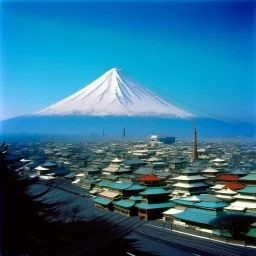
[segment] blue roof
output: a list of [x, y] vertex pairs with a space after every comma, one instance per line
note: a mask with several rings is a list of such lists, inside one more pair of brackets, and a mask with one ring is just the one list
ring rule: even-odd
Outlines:
[[57, 164], [53, 162], [48, 161], [46, 162], [40, 166], [44, 167], [52, 167], [57, 166]]
[[173, 199], [175, 200], [171, 200], [171, 202], [184, 205], [190, 205], [188, 206], [194, 205], [195, 202], [191, 201], [189, 201], [178, 199]]
[[251, 167], [249, 168], [254, 167], [256, 167], [254, 165], [249, 162], [243, 164], [240, 166], [245, 167]]
[[134, 174], [149, 174], [153, 172], [154, 170], [152, 168], [146, 167], [141, 167], [135, 171], [134, 170]]
[[135, 158], [131, 159], [126, 159], [125, 158], [124, 163], [128, 165], [137, 164], [141, 164], [145, 163], [143, 160]]
[[122, 199], [118, 201], [113, 201], [113, 204], [116, 205], [127, 208], [129, 208], [135, 205], [135, 202], [130, 201], [128, 200], [124, 200]]
[[215, 208], [213, 209], [221, 208], [229, 206], [229, 204], [221, 202], [210, 202], [202, 201], [204, 202], [200, 202], [193, 205], [196, 207], [209, 208]]
[[126, 189], [127, 190], [140, 190], [145, 188], [145, 186], [142, 186], [138, 184], [133, 184], [133, 185]]
[[136, 196], [132, 195], [134, 196], [129, 197], [130, 200], [136, 201], [140, 201], [144, 198], [141, 196]]
[[68, 170], [64, 169], [59, 169], [52, 171], [54, 174], [59, 175], [66, 175], [70, 173]]
[[108, 200], [104, 198], [98, 197], [93, 199], [92, 200], [92, 201], [103, 205], [109, 205], [111, 202], [111, 200]]
[[189, 221], [197, 223], [206, 224], [211, 224], [209, 223], [215, 219], [215, 218], [219, 216], [226, 215], [227, 213], [223, 211], [219, 212], [205, 210], [193, 208], [177, 214], [170, 214], [174, 217], [181, 220]]
[[111, 184], [113, 184], [113, 182], [103, 181], [101, 181], [96, 184], [100, 186], [110, 187]]
[[230, 175], [231, 174], [239, 175], [248, 174], [248, 172], [241, 170], [237, 169], [237, 170], [230, 171]]
[[163, 194], [169, 194], [169, 191], [166, 190], [162, 188], [157, 188], [158, 187], [154, 188], [149, 188], [142, 192], [140, 192], [140, 195], [148, 195]]
[[240, 190], [237, 190], [237, 192], [242, 193], [249, 193], [256, 194], [256, 186], [249, 186]]
[[249, 174], [239, 179], [240, 180], [241, 180], [256, 181], [256, 173], [249, 173]]
[[64, 176], [66, 178], [73, 178], [77, 175], [76, 174], [72, 172], [73, 173], [70, 173]]
[[130, 183], [113, 183], [108, 187], [115, 189], [126, 189], [132, 186], [132, 184]]
[[166, 203], [150, 204], [145, 203], [141, 203], [134, 205], [138, 208], [145, 209], [153, 209], [168, 208], [174, 207], [174, 203], [170, 202], [164, 202]]
[[119, 176], [117, 175], [108, 175], [106, 176], [102, 179], [106, 179], [115, 180], [119, 178]]

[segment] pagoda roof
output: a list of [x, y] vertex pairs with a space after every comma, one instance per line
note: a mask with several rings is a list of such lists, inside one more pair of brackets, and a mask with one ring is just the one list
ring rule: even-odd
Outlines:
[[[222, 184], [217, 184], [209, 188], [213, 189], [217, 189], [215, 190], [221, 189], [226, 186]], [[230, 184], [231, 184], [231, 183], [230, 182]]]
[[101, 197], [97, 197], [97, 198], [92, 199], [92, 201], [103, 205], [109, 205], [111, 202], [111, 200], [107, 200], [107, 199]]
[[138, 168], [135, 172], [134, 170], [134, 174], [144, 174], [142, 175], [146, 174], [149, 174], [155, 171], [153, 170], [155, 169], [148, 167], [142, 167]]
[[143, 164], [146, 163], [142, 160], [137, 158], [133, 158], [131, 159], [125, 159], [124, 162], [126, 165]]
[[129, 200], [136, 201], [140, 201], [144, 198], [141, 196], [136, 196], [132, 195], [134, 196], [129, 197]]
[[155, 175], [151, 174], [148, 174], [143, 176], [137, 179], [140, 181], [159, 181], [163, 179], [159, 178]]
[[57, 164], [53, 162], [48, 161], [43, 164], [41, 166], [46, 168], [53, 167], [57, 166]]
[[234, 170], [230, 172], [230, 174], [241, 175], [245, 175], [249, 173], [246, 171], [241, 170], [237, 169], [238, 170]]
[[224, 194], [232, 195], [236, 195], [237, 193], [237, 192], [230, 190], [232, 189], [226, 188], [228, 189], [223, 189], [219, 191], [215, 192], [217, 193]]
[[249, 174], [245, 176], [240, 178], [239, 180], [254, 181], [256, 181], [256, 173], [249, 173]]
[[139, 184], [133, 184], [133, 185], [126, 189], [124, 190], [138, 190], [145, 189], [145, 186], [143, 186]]
[[217, 173], [220, 171], [213, 168], [207, 168], [207, 169], [200, 171], [203, 173]]
[[150, 195], [165, 194], [169, 194], [169, 191], [166, 190], [162, 188], [149, 188], [144, 191], [139, 193], [141, 195]]
[[171, 202], [183, 205], [190, 205], [188, 206], [194, 205], [195, 202], [186, 200], [181, 199], [183, 198], [179, 198], [177, 199], [171, 199]]
[[239, 193], [254, 194], [256, 194], [256, 186], [249, 186], [240, 190], [238, 190]]
[[241, 167], [249, 167], [250, 168], [255, 167], [252, 163], [248, 162], [243, 164], [242, 163]]
[[217, 178], [218, 180], [229, 181], [237, 181], [238, 180], [238, 176], [237, 175], [227, 174], [221, 174], [223, 175], [219, 175]]
[[109, 185], [110, 188], [115, 189], [122, 189], [120, 190], [126, 189], [132, 186], [132, 184], [130, 183], [111, 183], [113, 184]]
[[225, 162], [225, 160], [218, 158], [215, 159], [211, 161], [217, 163], [221, 163]]
[[164, 202], [166, 203], [150, 204], [145, 203], [141, 203], [134, 205], [138, 208], [143, 209], [154, 209], [169, 208], [174, 206], [174, 203], [172, 202]]
[[226, 183], [224, 186], [224, 188], [227, 188], [235, 190], [240, 189], [242, 189], [246, 187], [246, 186], [240, 183], [236, 183], [238, 182], [234, 183]]
[[186, 176], [188, 175], [183, 175], [173, 178], [173, 180], [187, 181], [192, 180], [204, 180], [208, 179], [200, 175]]
[[189, 221], [202, 224], [210, 224], [210, 222], [216, 218], [216, 217], [226, 215], [227, 213], [223, 211], [219, 212], [212, 211], [210, 210], [206, 210], [193, 208], [177, 214], [172, 214], [173, 216], [174, 217], [181, 220]]
[[195, 207], [204, 208], [209, 208], [213, 209], [222, 208], [229, 206], [229, 204], [221, 202], [222, 201], [215, 202], [204, 201], [194, 204]]
[[179, 182], [174, 184], [171, 186], [176, 187], [190, 188], [199, 187], [208, 187], [208, 185], [202, 182], [190, 183], [185, 183]]
[[135, 204], [136, 203], [128, 200], [120, 199], [122, 200], [117, 201], [113, 201], [113, 204], [119, 206], [127, 208], [133, 207]]
[[59, 168], [61, 169], [53, 170], [52, 173], [54, 173], [56, 175], [66, 175], [70, 173], [71, 172], [66, 169], [63, 168]]

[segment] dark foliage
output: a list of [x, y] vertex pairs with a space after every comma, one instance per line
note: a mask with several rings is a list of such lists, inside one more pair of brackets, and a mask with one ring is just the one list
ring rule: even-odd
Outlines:
[[[106, 219], [102, 218], [97, 218], [90, 221], [83, 219], [79, 214], [82, 209], [80, 206], [73, 206], [70, 211], [63, 210], [63, 206], [70, 202], [64, 201], [52, 201], [43, 199], [46, 194], [51, 190], [51, 187], [47, 187], [42, 191], [38, 193], [31, 193], [30, 189], [37, 181], [33, 179], [24, 179], [13, 169], [7, 167], [14, 164], [21, 159], [10, 157], [7, 152], [7, 145], [3, 144], [0, 147], [1, 186], [2, 190], [1, 207], [2, 221], [1, 226], [2, 235], [1, 233], [2, 241], [1, 250], [3, 255], [23, 255], [23, 254], [35, 256], [40, 255], [54, 256], [59, 255], [102, 255], [104, 248], [111, 251], [111, 255], [126, 255], [126, 251], [137, 250], [134, 241], [117, 240], [133, 230], [128, 227], [120, 226], [110, 222]], [[114, 237], [115, 239], [108, 239]]]
[[256, 221], [256, 217], [252, 215], [246, 215], [238, 213], [236, 214], [229, 214], [219, 217], [218, 217], [210, 223], [212, 227], [213, 227], [220, 230], [226, 230], [230, 232], [231, 236], [235, 239], [239, 239], [243, 238], [242, 232], [247, 232], [250, 226], [250, 224], [254, 223]]

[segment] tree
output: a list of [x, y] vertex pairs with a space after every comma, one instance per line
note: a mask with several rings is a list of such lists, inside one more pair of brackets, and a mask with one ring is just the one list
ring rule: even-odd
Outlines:
[[226, 214], [226, 215], [215, 218], [210, 224], [212, 227], [221, 230], [226, 230], [231, 234], [232, 238], [237, 239], [241, 239], [242, 237], [242, 232], [247, 232], [250, 226], [250, 224], [254, 223], [256, 221], [256, 217], [252, 215], [245, 215], [241, 213], [236, 213], [238, 214]]

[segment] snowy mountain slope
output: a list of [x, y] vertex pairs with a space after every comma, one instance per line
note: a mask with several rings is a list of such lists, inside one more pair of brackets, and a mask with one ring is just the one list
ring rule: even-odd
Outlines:
[[127, 75], [120, 68], [113, 68], [104, 74], [96, 80], [87, 86], [70, 96], [46, 108], [36, 112], [32, 115], [75, 115], [98, 116], [156, 116], [173, 117], [186, 118], [193, 117], [193, 114], [192, 114], [172, 105], [159, 97], [153, 92], [138, 84], [137, 82]]

